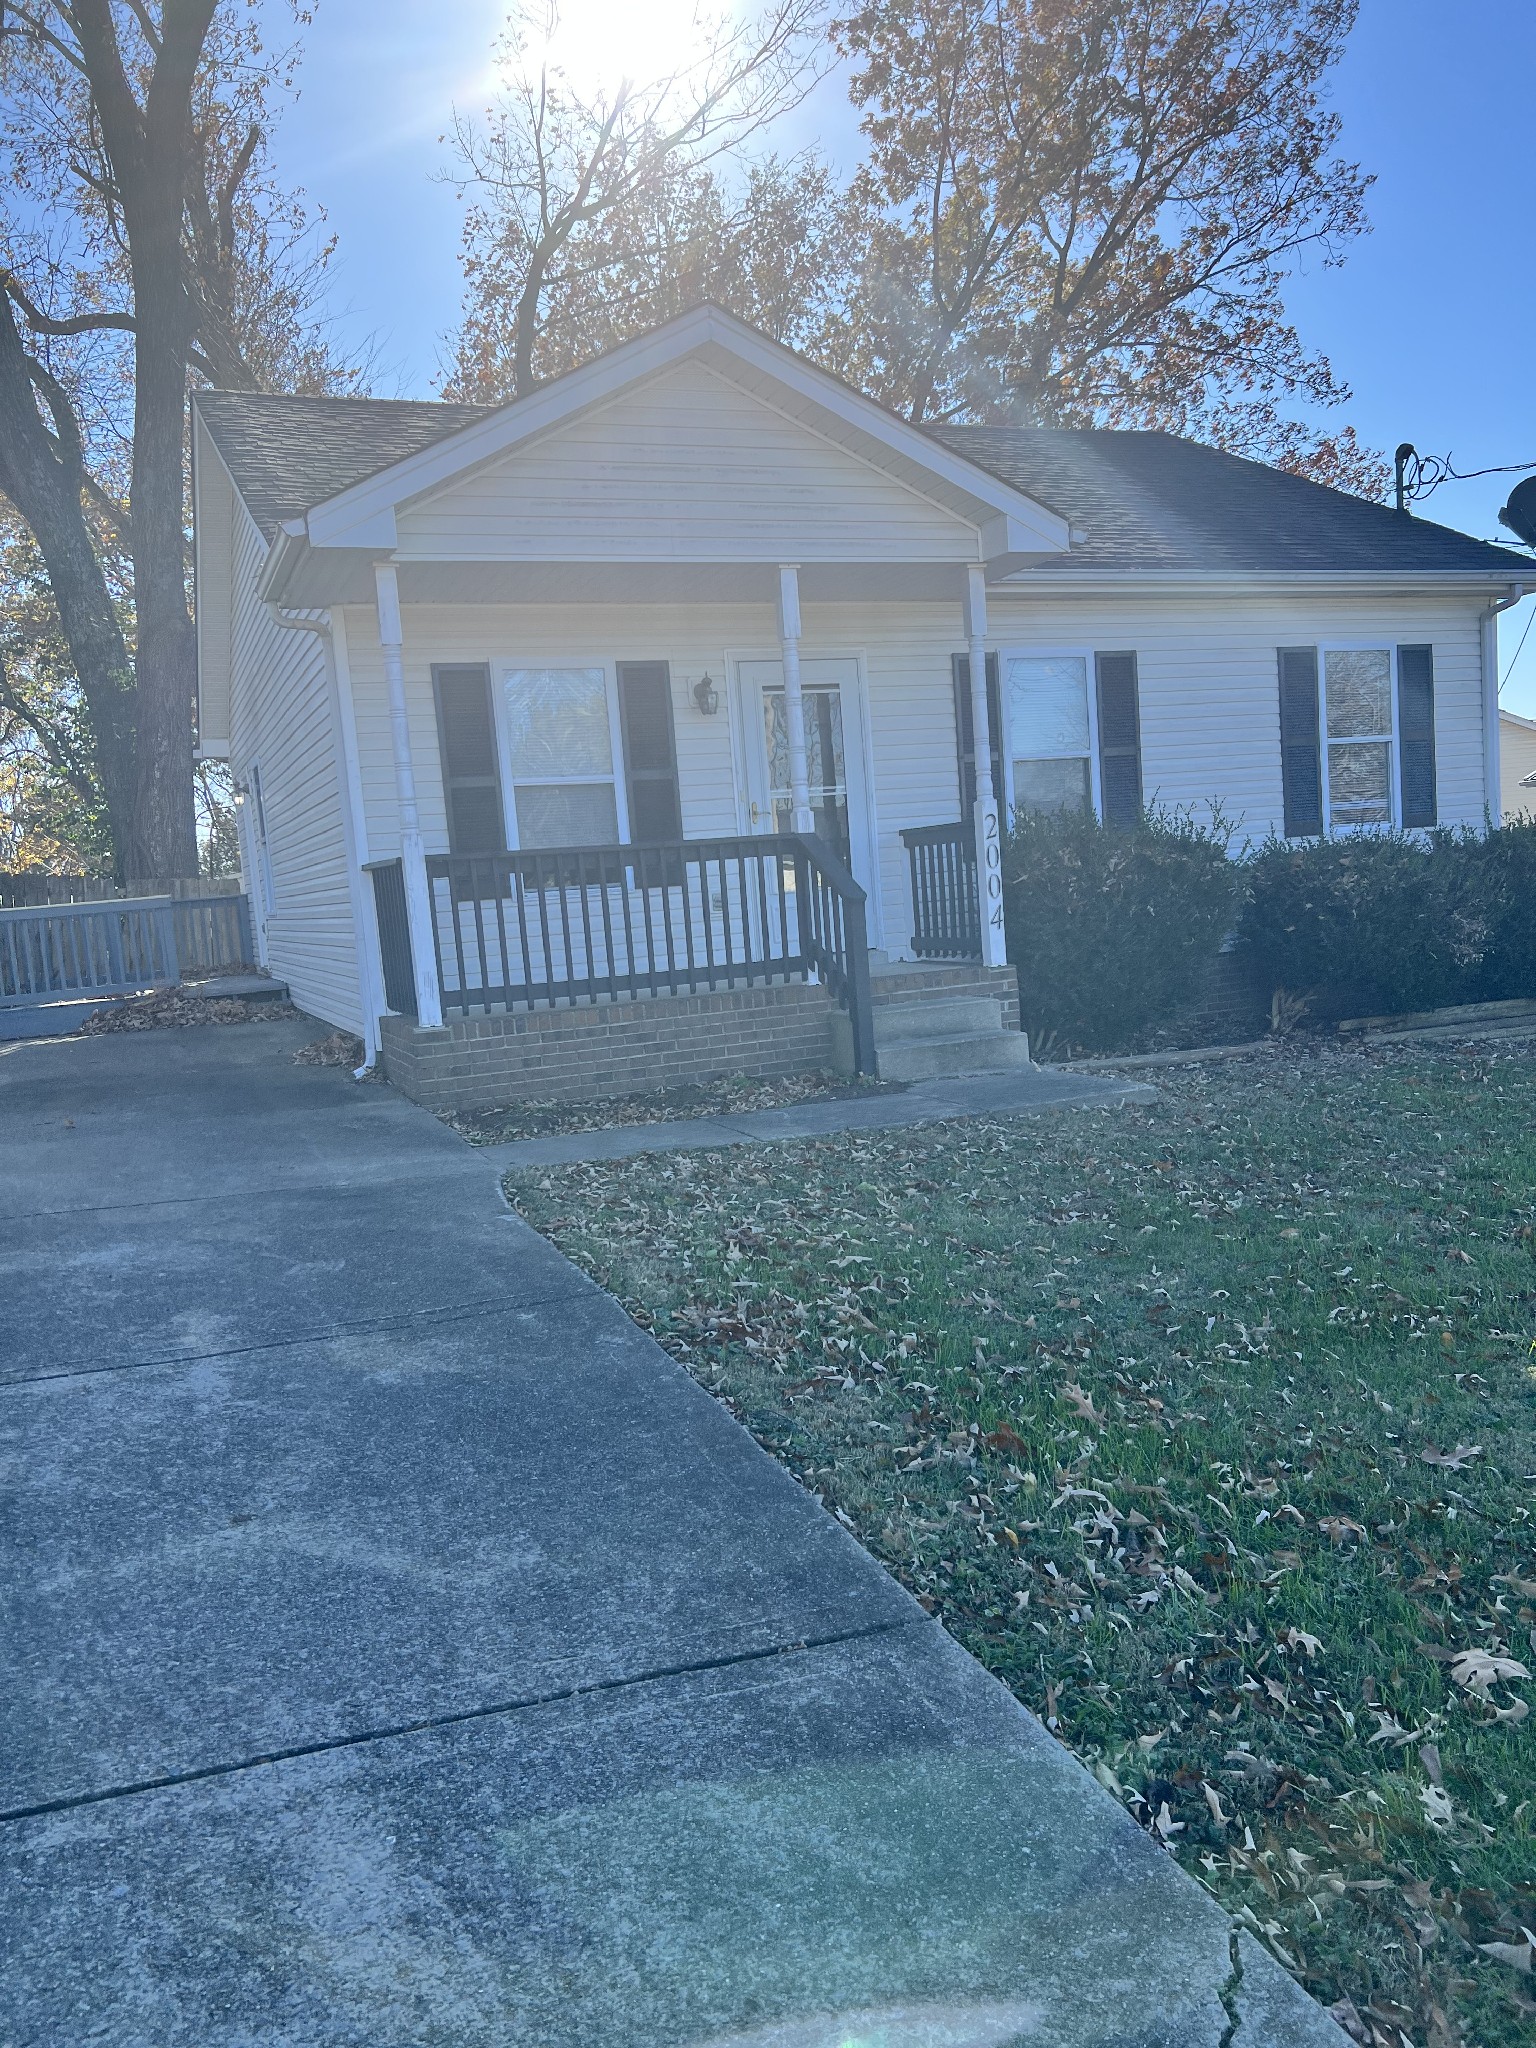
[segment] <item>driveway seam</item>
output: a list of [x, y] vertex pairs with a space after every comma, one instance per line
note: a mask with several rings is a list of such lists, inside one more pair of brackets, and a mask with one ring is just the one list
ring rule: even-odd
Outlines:
[[0, 1825], [52, 1816], [173, 1788], [241, 1774], [289, 1761], [374, 1745], [405, 1737], [492, 1719], [590, 1696], [614, 1693], [671, 1679], [764, 1662], [773, 1658], [894, 1635], [909, 1629], [937, 1626], [921, 1613], [908, 1619], [888, 1621], [684, 1663], [654, 1667], [638, 1673], [584, 1683], [445, 1714], [364, 1730], [355, 1734], [288, 1746], [243, 1758], [0, 1811]]
[[578, 1297], [599, 1292], [582, 1275], [583, 1285], [545, 1296], [510, 1301], [503, 1295], [476, 1304], [428, 1307], [396, 1316], [324, 1325], [297, 1334], [219, 1350], [170, 1354], [20, 1375], [0, 1380], [0, 1393], [16, 1387], [164, 1367], [184, 1366], [327, 1341], [334, 1337], [370, 1331], [406, 1329], [426, 1317], [435, 1317], [441, 1323], [456, 1323], [500, 1312], [510, 1313], [553, 1306]]

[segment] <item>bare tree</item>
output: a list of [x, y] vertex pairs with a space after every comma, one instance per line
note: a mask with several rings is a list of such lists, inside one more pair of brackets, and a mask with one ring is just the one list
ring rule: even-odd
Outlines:
[[[583, 96], [557, 68], [528, 60], [532, 31], [528, 17], [514, 15], [500, 51], [507, 83], [481, 125], [460, 119], [454, 128], [458, 185], [476, 195], [465, 230], [466, 272], [472, 303], [495, 301], [507, 318], [502, 380], [518, 395], [569, 363], [569, 336], [545, 333], [550, 298], [573, 293], [579, 274], [607, 263], [620, 222], [636, 223], [685, 177], [743, 154], [768, 125], [804, 98], [829, 55], [820, 32], [823, 0], [770, 0], [766, 12], [745, 24], [722, 17], [687, 66], [644, 84], [623, 80], [612, 91]], [[472, 332], [455, 374], [454, 390], [471, 389], [483, 347]]]
[[[36, 538], [80, 685], [120, 867], [135, 873], [196, 872], [193, 778], [194, 638], [188, 600], [185, 499], [185, 401], [191, 375], [236, 385], [325, 384], [335, 375], [312, 315], [315, 278], [327, 251], [314, 247], [301, 206], [276, 189], [265, 161], [267, 96], [285, 81], [287, 58], [266, 55], [252, 0], [0, 0], [0, 92], [6, 112], [4, 254], [0, 294], [0, 487]], [[112, 586], [126, 574], [126, 609]]]

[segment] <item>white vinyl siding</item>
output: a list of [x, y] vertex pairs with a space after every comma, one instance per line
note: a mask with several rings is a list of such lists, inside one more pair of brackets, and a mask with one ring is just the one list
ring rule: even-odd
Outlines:
[[[991, 644], [1021, 654], [1098, 646], [1137, 652], [1145, 801], [1203, 809], [1216, 798], [1249, 842], [1283, 830], [1276, 649], [1284, 645], [1360, 642], [1434, 644], [1439, 814], [1443, 822], [1480, 824], [1483, 809], [1480, 668], [1476, 599], [1310, 597], [1075, 599], [993, 591]], [[513, 666], [581, 666], [600, 660], [662, 660], [670, 666], [684, 835], [693, 838], [746, 831], [749, 817], [739, 734], [734, 743], [726, 685], [736, 661], [778, 656], [776, 620], [766, 605], [406, 606], [405, 622], [408, 699], [423, 826], [429, 850], [447, 851], [431, 681], [432, 662], [488, 662], [497, 677]], [[964, 643], [956, 605], [806, 605], [802, 655], [854, 655], [862, 662], [869, 726], [867, 764], [879, 858], [879, 902], [885, 947], [899, 952], [910, 938], [907, 865], [900, 828], [952, 821], [960, 815], [950, 657]], [[347, 622], [369, 840], [375, 849], [399, 845], [387, 696], [372, 611], [349, 609]], [[720, 713], [705, 718], [693, 703], [692, 686], [707, 670], [721, 690]]]
[[[329, 1024], [359, 1033], [364, 1031], [340, 782], [337, 713], [328, 665], [318, 636], [276, 626], [255, 595], [267, 547], [254, 523], [240, 506], [236, 518], [230, 712], [230, 763], [237, 782], [249, 782], [252, 765], [259, 769], [271, 904], [266, 920], [266, 963], [275, 977], [288, 983], [295, 1004]], [[251, 877], [254, 912], [262, 910], [262, 878]], [[254, 835], [247, 831], [243, 843], [251, 849]]]
[[400, 560], [502, 560], [975, 561], [976, 529], [914, 490], [781, 414], [701, 364], [690, 363], [598, 407], [532, 445], [398, 513]]

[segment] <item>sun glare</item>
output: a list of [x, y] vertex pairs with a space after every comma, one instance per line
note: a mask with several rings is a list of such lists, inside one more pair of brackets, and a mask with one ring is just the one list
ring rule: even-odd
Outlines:
[[[616, 86], [624, 78], [643, 84], [676, 73], [698, 57], [722, 23], [737, 17], [738, 10], [726, 0], [711, 6], [707, 0], [570, 0], [560, 7], [553, 34], [544, 45], [551, 63], [560, 67], [579, 91], [586, 93]], [[528, 59], [537, 62], [542, 51], [530, 40]]]

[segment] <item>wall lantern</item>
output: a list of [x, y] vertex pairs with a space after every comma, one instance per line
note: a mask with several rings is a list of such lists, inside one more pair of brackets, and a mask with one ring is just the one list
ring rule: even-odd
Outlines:
[[719, 692], [710, 675], [706, 672], [693, 687], [694, 700], [701, 714], [707, 716], [715, 716], [719, 707]]

